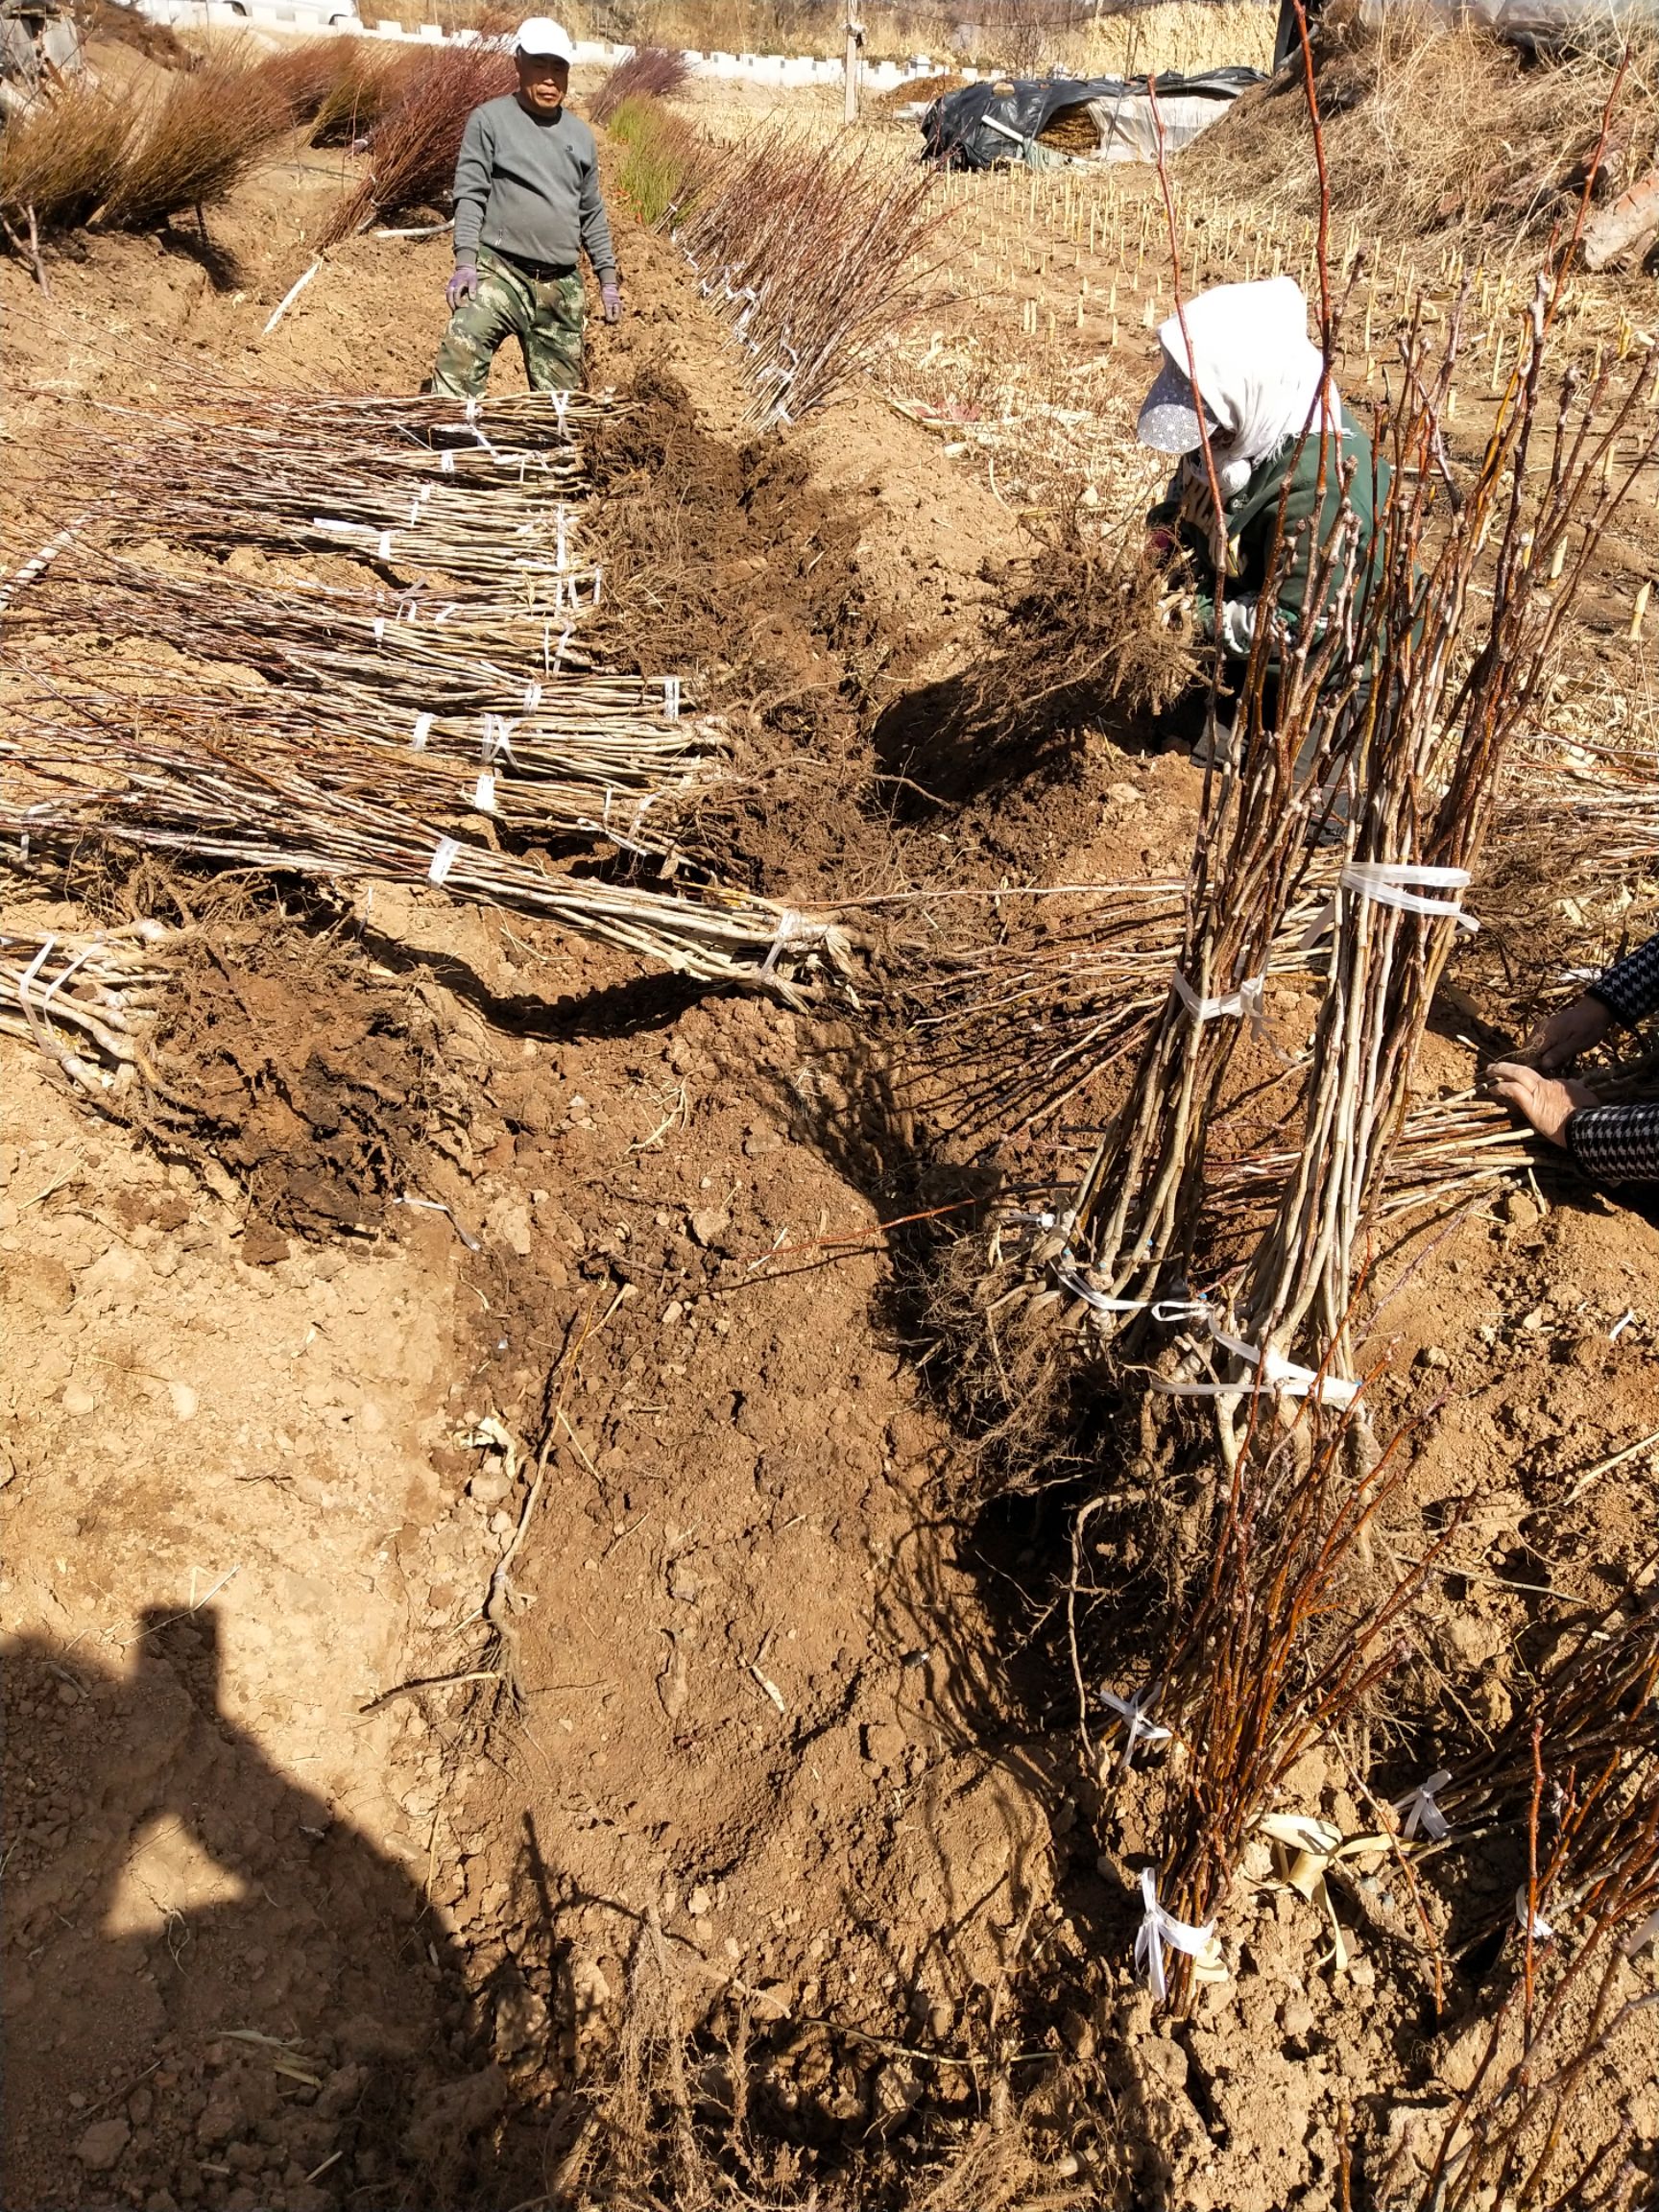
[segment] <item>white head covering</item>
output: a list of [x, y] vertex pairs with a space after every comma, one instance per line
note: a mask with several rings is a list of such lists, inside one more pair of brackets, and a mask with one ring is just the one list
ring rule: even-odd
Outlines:
[[[1190, 379], [1215, 430], [1212, 434], [1224, 494], [1238, 491], [1256, 467], [1288, 439], [1310, 428], [1340, 429], [1340, 398], [1324, 377], [1323, 356], [1307, 336], [1308, 306], [1300, 286], [1288, 276], [1260, 281], [1222, 285], [1196, 296], [1185, 307], [1186, 337], [1179, 314], [1166, 319], [1158, 333], [1166, 360], [1154, 393], [1164, 388], [1168, 368]], [[1325, 407], [1324, 425], [1310, 424], [1323, 384]]]

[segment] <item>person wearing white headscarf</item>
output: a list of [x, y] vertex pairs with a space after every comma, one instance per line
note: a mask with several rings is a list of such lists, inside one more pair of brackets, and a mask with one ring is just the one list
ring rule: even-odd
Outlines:
[[[1195, 297], [1159, 327], [1162, 368], [1142, 405], [1137, 429], [1142, 444], [1182, 457], [1166, 499], [1147, 517], [1156, 550], [1184, 552], [1192, 572], [1198, 624], [1236, 663], [1248, 658], [1270, 585], [1275, 647], [1306, 618], [1310, 573], [1317, 553], [1345, 516], [1352, 517], [1356, 575], [1373, 561], [1374, 508], [1384, 492], [1364, 432], [1351, 421], [1309, 334], [1307, 300], [1293, 278], [1221, 285]], [[1203, 449], [1206, 432], [1221, 503], [1224, 533], [1216, 528], [1210, 471]], [[1217, 573], [1216, 547], [1225, 534], [1225, 572]]]

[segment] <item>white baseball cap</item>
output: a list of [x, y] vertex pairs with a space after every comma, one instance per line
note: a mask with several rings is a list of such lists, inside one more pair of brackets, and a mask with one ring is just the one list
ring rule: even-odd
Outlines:
[[573, 42], [564, 27], [550, 18], [533, 17], [521, 22], [515, 40], [516, 51], [528, 57], [560, 60], [572, 64], [575, 59]]

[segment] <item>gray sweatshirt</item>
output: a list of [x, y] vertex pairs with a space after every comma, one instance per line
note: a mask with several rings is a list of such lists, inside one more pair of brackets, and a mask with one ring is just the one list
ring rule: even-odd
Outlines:
[[615, 259], [608, 219], [600, 197], [595, 141], [589, 125], [566, 107], [545, 120], [527, 113], [513, 94], [490, 100], [473, 110], [466, 126], [453, 186], [455, 257], [457, 264], [472, 264], [479, 245], [537, 263], [575, 266], [584, 248], [601, 282], [614, 279]]

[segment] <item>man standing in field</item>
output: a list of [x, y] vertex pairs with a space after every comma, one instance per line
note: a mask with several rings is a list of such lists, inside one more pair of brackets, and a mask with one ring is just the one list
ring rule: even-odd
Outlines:
[[585, 301], [580, 257], [584, 250], [597, 276], [606, 322], [620, 320], [621, 298], [610, 227], [599, 190], [596, 148], [591, 129], [565, 107], [573, 47], [560, 24], [538, 16], [522, 23], [516, 41], [518, 90], [474, 108], [466, 126], [453, 186], [455, 268], [445, 290], [451, 317], [437, 355], [431, 389], [440, 396], [468, 398], [483, 394], [495, 350], [510, 333], [517, 338], [532, 391], [574, 390], [581, 384]]

